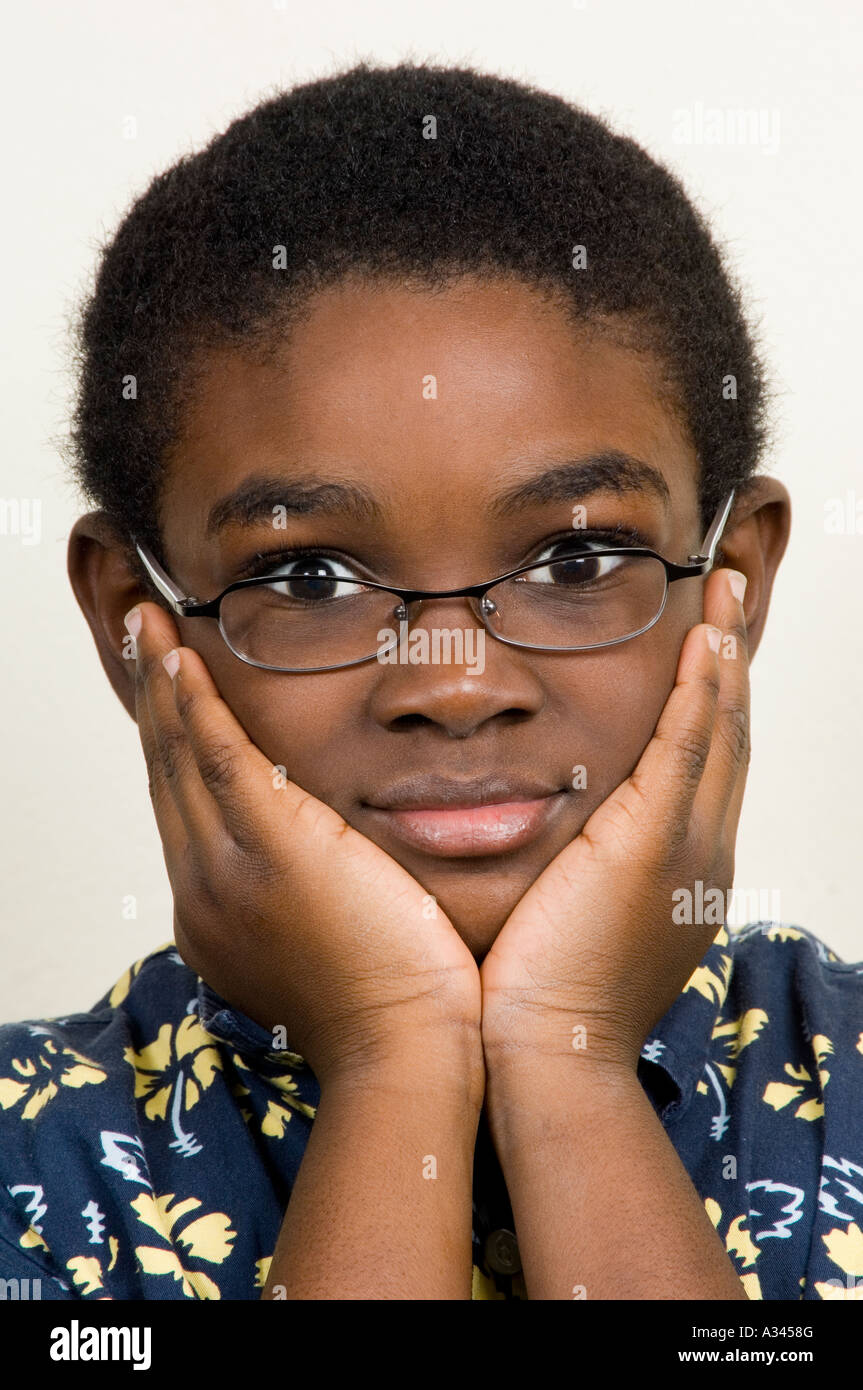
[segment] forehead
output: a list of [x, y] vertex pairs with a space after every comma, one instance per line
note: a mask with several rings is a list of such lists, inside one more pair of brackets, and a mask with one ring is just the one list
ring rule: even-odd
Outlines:
[[222, 347], [205, 357], [167, 469], [162, 512], [166, 544], [181, 535], [187, 548], [204, 537], [212, 504], [251, 475], [289, 477], [309, 471], [361, 477], [388, 510], [465, 507], [478, 509], [507, 482], [510, 464], [520, 478], [529, 459], [613, 448], [649, 460], [688, 501], [695, 492], [694, 456], [684, 427], [669, 403], [658, 358], [623, 345], [617, 325], [581, 325], [547, 296], [515, 279], [478, 280], [469, 277], [435, 290], [377, 281], [348, 281], [314, 294], [302, 317], [264, 356]]

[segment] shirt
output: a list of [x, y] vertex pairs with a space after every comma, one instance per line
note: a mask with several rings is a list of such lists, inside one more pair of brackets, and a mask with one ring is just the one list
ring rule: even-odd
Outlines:
[[[0, 1027], [0, 1281], [0, 1295], [49, 1299], [259, 1299], [319, 1102], [318, 1081], [299, 1053], [273, 1050], [273, 1035], [218, 997], [182, 960], [172, 941], [134, 964], [89, 1012]], [[739, 931], [722, 928], [683, 990], [643, 1045], [637, 1075], [752, 1300], [863, 1298], [863, 964], [846, 964], [807, 930], [761, 921]], [[506, 1188], [484, 1121], [478, 1132], [474, 1170], [472, 1298], [527, 1298]]]

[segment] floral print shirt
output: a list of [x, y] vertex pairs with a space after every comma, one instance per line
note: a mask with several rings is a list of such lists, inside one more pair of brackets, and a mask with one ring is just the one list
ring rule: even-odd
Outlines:
[[[137, 962], [89, 1012], [0, 1026], [0, 1296], [52, 1299], [259, 1299], [320, 1097], [317, 1079], [298, 1053], [273, 1050], [273, 1036], [215, 995], [168, 944]], [[845, 964], [815, 936], [797, 927], [763, 921], [739, 930], [722, 928], [675, 1003], [643, 1043], [638, 1076], [688, 1173], [751, 1300], [863, 1298], [863, 964]], [[483, 1116], [477, 1139], [474, 1175], [473, 1299], [526, 1299], [511, 1208]]]

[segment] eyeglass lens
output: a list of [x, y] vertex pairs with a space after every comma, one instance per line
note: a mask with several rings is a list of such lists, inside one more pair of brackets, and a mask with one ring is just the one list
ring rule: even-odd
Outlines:
[[[343, 665], [372, 656], [395, 644], [402, 619], [416, 617], [421, 605], [413, 604], [409, 615], [395, 594], [330, 574], [319, 564], [314, 570], [231, 591], [223, 598], [219, 617], [224, 638], [235, 653], [258, 665], [297, 670]], [[665, 567], [656, 557], [597, 553], [545, 563], [490, 587], [484, 599], [469, 599], [474, 612], [494, 634], [514, 642], [554, 649], [571, 650], [614, 642], [642, 631], [662, 612], [667, 584]]]

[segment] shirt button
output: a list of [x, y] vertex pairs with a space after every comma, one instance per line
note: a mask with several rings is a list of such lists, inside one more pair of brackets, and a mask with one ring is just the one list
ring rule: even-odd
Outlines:
[[489, 1235], [485, 1244], [485, 1259], [490, 1269], [501, 1275], [511, 1276], [520, 1272], [522, 1267], [515, 1234], [507, 1229], [498, 1229]]

